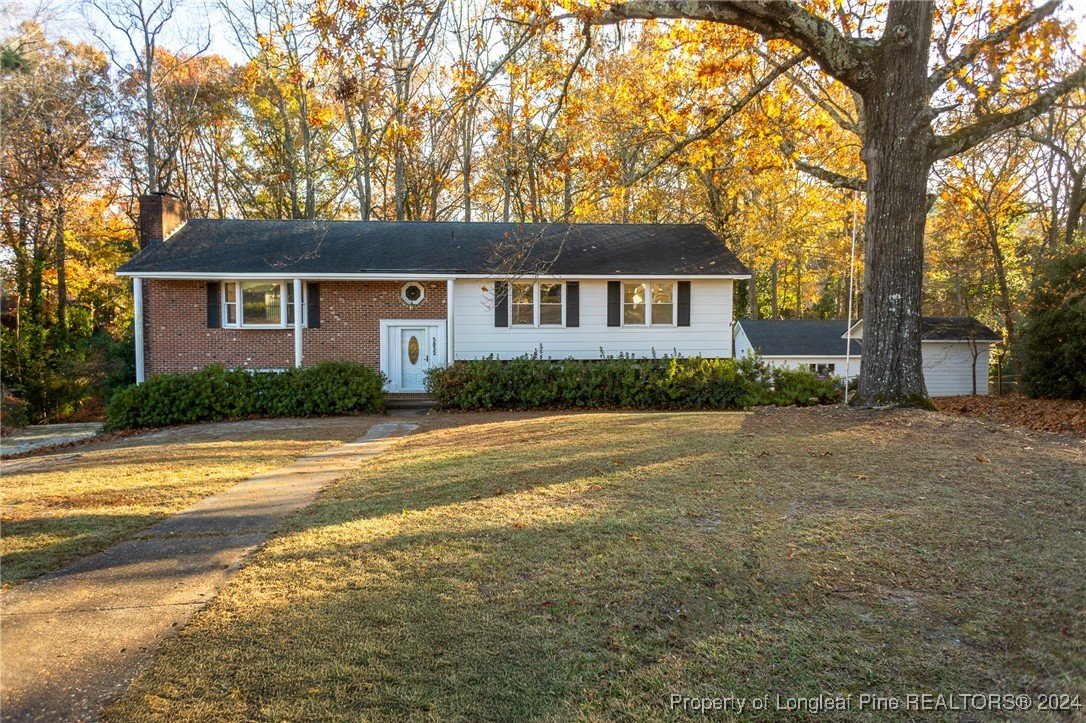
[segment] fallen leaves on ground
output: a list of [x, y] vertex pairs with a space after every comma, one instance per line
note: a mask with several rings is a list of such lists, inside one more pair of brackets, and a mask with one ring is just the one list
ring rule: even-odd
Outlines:
[[998, 396], [966, 396], [934, 398], [935, 407], [941, 412], [977, 418], [1045, 431], [1079, 435], [1086, 435], [1086, 400], [1065, 400], [1033, 399], [1019, 395]]

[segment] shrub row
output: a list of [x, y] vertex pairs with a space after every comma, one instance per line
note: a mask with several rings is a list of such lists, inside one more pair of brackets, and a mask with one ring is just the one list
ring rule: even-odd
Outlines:
[[252, 372], [240, 369], [227, 370], [219, 366], [211, 366], [192, 373], [151, 376], [142, 384], [121, 389], [112, 396], [106, 411], [106, 427], [111, 430], [252, 417], [310, 416], [382, 411], [384, 407], [384, 377], [365, 365], [343, 362], [325, 362], [311, 368], [293, 369], [280, 372]]
[[839, 397], [835, 383], [806, 370], [774, 368], [752, 357], [739, 360], [672, 357], [639, 359], [627, 356], [611, 357], [597, 361], [566, 360], [556, 361], [542, 359], [536, 354], [504, 362], [491, 357], [429, 370], [425, 388], [441, 408], [462, 410], [556, 408], [704, 409], [745, 408], [762, 405], [805, 405], [832, 402]]

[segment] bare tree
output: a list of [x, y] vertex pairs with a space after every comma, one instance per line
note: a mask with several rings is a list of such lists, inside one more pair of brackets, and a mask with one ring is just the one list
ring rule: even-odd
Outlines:
[[205, 52], [210, 44], [210, 35], [207, 31], [193, 44], [196, 49], [171, 57], [171, 61], [163, 67], [157, 60], [161, 36], [182, 6], [184, 0], [89, 0], [88, 5], [110, 26], [124, 37], [130, 57], [126, 58], [114, 49], [114, 44], [98, 30], [94, 31], [101, 45], [105, 47], [113, 64], [123, 76], [142, 88], [143, 100], [143, 129], [141, 145], [146, 159], [146, 193], [155, 193], [161, 190], [159, 181], [161, 160], [156, 145], [156, 95], [160, 84], [193, 58]]
[[1086, 207], [1086, 100], [1080, 92], [1066, 98], [1032, 123], [1021, 130], [1021, 135], [1038, 145], [1041, 152], [1035, 170], [1036, 183], [1035, 190], [1044, 205], [1042, 218], [1047, 231], [1048, 246], [1054, 247], [1058, 241], [1069, 247], [1073, 243], [1082, 226], [1084, 211]]

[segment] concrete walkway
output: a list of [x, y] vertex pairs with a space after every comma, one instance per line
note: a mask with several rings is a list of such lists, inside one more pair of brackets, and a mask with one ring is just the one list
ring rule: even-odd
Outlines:
[[175, 633], [224, 586], [246, 556], [280, 525], [285, 516], [311, 503], [320, 489], [396, 443], [395, 437], [412, 431], [417, 426], [403, 421], [375, 424], [362, 439], [304, 458], [275, 471], [258, 475], [221, 493], [207, 497], [181, 513], [144, 531], [141, 535], [0, 595], [3, 652], [0, 658], [0, 714], [4, 720], [95, 720], [103, 707], [121, 695], [163, 639]]
[[72, 423], [66, 424], [33, 425], [17, 431], [0, 439], [0, 457], [5, 457], [31, 451], [35, 449], [78, 440], [93, 436], [102, 430], [102, 423]]

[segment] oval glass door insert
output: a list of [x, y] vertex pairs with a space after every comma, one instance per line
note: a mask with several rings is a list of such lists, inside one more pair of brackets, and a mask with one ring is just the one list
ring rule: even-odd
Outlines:
[[408, 354], [410, 363], [413, 365], [417, 364], [419, 359], [420, 347], [419, 342], [416, 336], [412, 335], [409, 341], [408, 348]]

